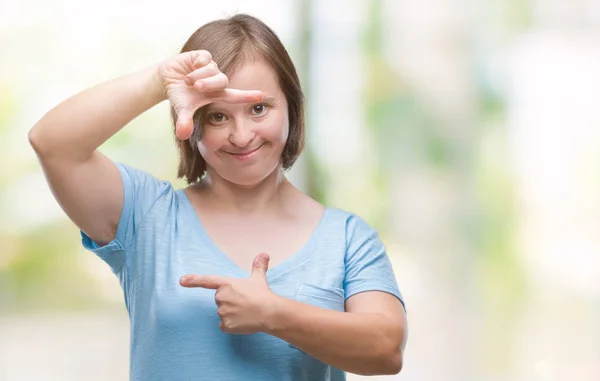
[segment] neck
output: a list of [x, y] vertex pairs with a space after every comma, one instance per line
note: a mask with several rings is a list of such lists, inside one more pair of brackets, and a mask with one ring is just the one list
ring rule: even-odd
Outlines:
[[232, 212], [245, 213], [251, 213], [256, 211], [268, 209], [279, 204], [282, 197], [283, 192], [291, 186], [285, 177], [282, 170], [279, 167], [263, 180], [257, 184], [249, 186], [243, 186], [227, 181], [211, 170], [208, 171], [200, 186], [200, 190], [208, 203], [214, 207]]

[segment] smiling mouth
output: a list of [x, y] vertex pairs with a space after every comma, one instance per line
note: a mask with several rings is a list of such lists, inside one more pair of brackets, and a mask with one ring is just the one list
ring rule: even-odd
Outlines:
[[236, 157], [244, 157], [249, 155], [257, 151], [262, 147], [264, 143], [252, 150], [244, 152], [238, 153], [237, 153], [226, 151], [225, 152]]

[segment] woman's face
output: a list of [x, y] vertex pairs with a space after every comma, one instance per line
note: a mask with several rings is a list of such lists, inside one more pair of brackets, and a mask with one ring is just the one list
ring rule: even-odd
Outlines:
[[263, 100], [257, 103], [247, 104], [231, 104], [224, 102], [217, 102], [207, 105], [204, 111], [202, 137], [198, 143], [198, 148], [207, 165], [207, 170], [211, 176], [218, 176], [232, 183], [243, 186], [252, 186], [262, 181], [281, 165], [281, 156], [287, 140], [289, 131], [288, 106], [285, 96], [280, 88], [274, 71], [270, 65], [259, 59], [241, 66], [233, 76], [229, 77], [229, 88], [245, 90], [260, 90], [263, 94]]

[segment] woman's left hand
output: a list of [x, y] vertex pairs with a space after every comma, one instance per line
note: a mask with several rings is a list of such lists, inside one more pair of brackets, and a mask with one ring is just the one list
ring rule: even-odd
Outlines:
[[181, 286], [190, 288], [197, 287], [216, 290], [215, 301], [218, 307], [218, 313], [221, 319], [220, 327], [223, 332], [238, 334], [250, 334], [264, 331], [268, 320], [275, 308], [279, 296], [272, 292], [267, 282], [266, 274], [269, 262], [269, 256], [263, 252], [254, 259], [251, 277], [243, 279], [219, 276], [191, 275], [183, 276], [180, 280]]

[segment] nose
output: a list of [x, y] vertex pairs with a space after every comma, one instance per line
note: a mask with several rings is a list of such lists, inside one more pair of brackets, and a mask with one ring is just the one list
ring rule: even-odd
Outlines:
[[255, 138], [256, 134], [250, 123], [246, 123], [237, 121], [234, 125], [229, 137], [230, 142], [234, 145], [238, 147], [243, 148], [247, 147]]

